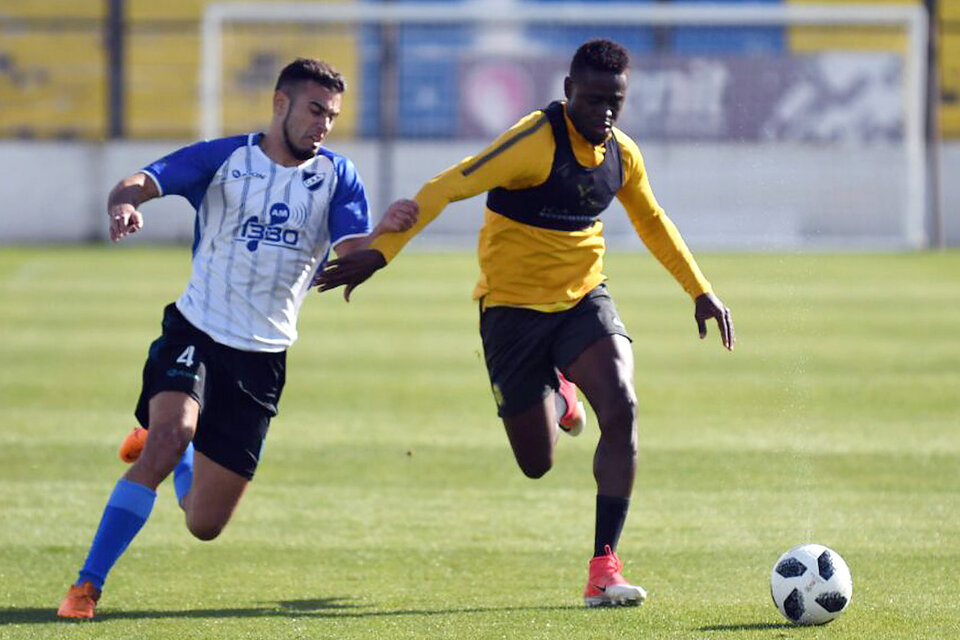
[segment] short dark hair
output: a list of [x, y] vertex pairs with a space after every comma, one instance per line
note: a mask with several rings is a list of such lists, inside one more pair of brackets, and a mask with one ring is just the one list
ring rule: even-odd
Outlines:
[[306, 58], [297, 58], [281, 71], [276, 84], [275, 90], [288, 90], [291, 86], [304, 81], [312, 81], [338, 93], [343, 93], [346, 88], [346, 83], [341, 74], [328, 63], [314, 59]]
[[595, 71], [607, 72], [616, 74], [625, 73], [629, 67], [629, 54], [625, 47], [611, 40], [605, 39], [592, 39], [580, 46], [571, 60], [569, 75], [573, 75], [589, 69]]

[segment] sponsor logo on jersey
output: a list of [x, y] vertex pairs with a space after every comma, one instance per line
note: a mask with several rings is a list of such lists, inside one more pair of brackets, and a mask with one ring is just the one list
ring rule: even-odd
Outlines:
[[327, 176], [327, 173], [304, 171], [303, 170], [302, 177], [304, 185], [309, 191], [314, 191], [322, 186]]
[[268, 222], [264, 223], [256, 216], [251, 216], [243, 223], [238, 240], [246, 243], [246, 248], [252, 252], [257, 250], [261, 244], [286, 248], [295, 248], [299, 245], [300, 233], [297, 229], [285, 225], [290, 219], [291, 211], [285, 203], [279, 202], [271, 205], [268, 214]]
[[235, 169], [231, 172], [231, 176], [235, 179], [245, 178], [249, 177], [254, 178], [264, 179], [267, 177], [266, 174], [254, 171], [242, 171]]

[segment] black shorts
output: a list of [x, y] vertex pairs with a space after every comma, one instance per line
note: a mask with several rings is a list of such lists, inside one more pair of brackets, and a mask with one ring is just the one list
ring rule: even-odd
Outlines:
[[560, 386], [555, 369], [565, 369], [587, 348], [599, 339], [611, 335], [620, 335], [630, 338], [604, 285], [600, 285], [588, 293], [578, 304], [569, 310], [551, 313], [513, 307], [492, 307], [481, 311], [480, 329], [488, 372], [499, 415], [505, 418], [524, 411]]
[[254, 476], [271, 418], [277, 414], [277, 407], [284, 384], [286, 352], [251, 352], [239, 350], [217, 343], [186, 320], [173, 303], [164, 309], [161, 336], [151, 344], [143, 373], [142, 390], [134, 413], [142, 427], [149, 428], [149, 400], [161, 391], [178, 391], [192, 396], [200, 405], [200, 414], [193, 442], [195, 449], [219, 464], [249, 479]]

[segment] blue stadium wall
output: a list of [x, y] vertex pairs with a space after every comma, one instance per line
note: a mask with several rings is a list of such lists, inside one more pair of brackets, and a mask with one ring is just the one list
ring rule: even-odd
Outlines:
[[[398, 74], [398, 110], [395, 133], [400, 137], [433, 138], [457, 137], [462, 130], [461, 116], [462, 112], [458, 56], [475, 45], [475, 29], [464, 26], [421, 26], [400, 27], [397, 33], [395, 62]], [[635, 55], [669, 54], [674, 55], [765, 55], [781, 53], [787, 48], [787, 35], [784, 27], [750, 27], [734, 28], [684, 27], [671, 28], [608, 26], [557, 26], [533, 25], [525, 28], [525, 37], [540, 48], [569, 57], [581, 43], [591, 38], [606, 37], [620, 42]], [[362, 36], [361, 55], [364, 78], [359, 133], [362, 137], [376, 137], [382, 133], [380, 84], [382, 40], [378, 30], [367, 27]], [[596, 4], [601, 12], [603, 4], [621, 0], [585, 0]], [[758, 0], [719, 0], [727, 5]], [[431, 0], [440, 4], [450, 4], [467, 0]], [[652, 4], [658, 0], [635, 0], [636, 4]], [[759, 0], [766, 4], [778, 4], [782, 0]], [[523, 0], [532, 4], [555, 0]], [[687, 2], [716, 2], [716, 0], [683, 0]], [[394, 0], [398, 3], [424, 1], [420, 0]]]

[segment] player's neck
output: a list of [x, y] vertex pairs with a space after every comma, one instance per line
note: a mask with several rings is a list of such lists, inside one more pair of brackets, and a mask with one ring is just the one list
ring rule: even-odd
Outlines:
[[259, 146], [263, 152], [269, 159], [275, 163], [285, 167], [296, 167], [306, 161], [294, 156], [283, 139], [282, 133], [270, 131], [268, 131], [260, 137]]

